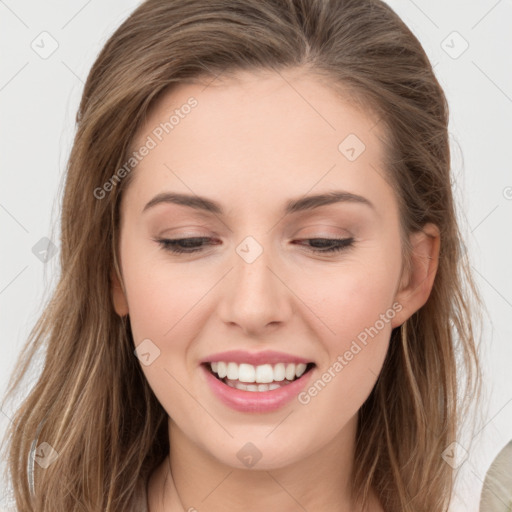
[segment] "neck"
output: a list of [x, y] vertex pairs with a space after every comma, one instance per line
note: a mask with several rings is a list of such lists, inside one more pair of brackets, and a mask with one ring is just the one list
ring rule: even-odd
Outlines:
[[208, 512], [237, 511], [258, 512], [262, 510], [284, 512], [302, 510], [321, 510], [327, 512], [346, 512], [358, 510], [351, 495], [351, 486], [357, 418], [357, 414], [349, 421], [341, 432], [316, 452], [307, 453], [307, 447], [296, 447], [295, 452], [305, 451], [304, 457], [284, 467], [257, 469], [257, 464], [251, 469], [241, 469], [227, 465], [212, 456], [186, 436], [173, 421], [169, 419], [170, 459], [166, 458], [152, 476], [148, 489], [149, 512], [181, 512], [207, 509]]

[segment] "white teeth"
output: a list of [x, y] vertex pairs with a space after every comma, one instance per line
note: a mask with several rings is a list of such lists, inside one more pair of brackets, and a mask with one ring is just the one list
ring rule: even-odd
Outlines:
[[256, 367], [256, 382], [261, 383], [269, 383], [274, 380], [273, 369], [270, 364], [263, 364], [265, 365], [260, 365]]
[[227, 365], [227, 378], [233, 380], [238, 380], [238, 376], [239, 372], [237, 363], [229, 362]]
[[275, 383], [265, 384], [245, 384], [241, 382], [228, 380], [226, 383], [229, 386], [241, 390], [255, 392], [262, 392], [277, 389], [287, 384], [279, 384]]
[[287, 380], [293, 380], [295, 377], [295, 364], [289, 363], [291, 364], [287, 364], [285, 372], [285, 376]]
[[226, 377], [227, 373], [227, 366], [225, 362], [218, 362], [217, 367], [217, 373], [220, 379]]
[[307, 365], [303, 363], [299, 363], [301, 364], [297, 364], [295, 371], [295, 375], [297, 378], [299, 377], [305, 372]]
[[283, 363], [279, 363], [274, 366], [274, 380], [277, 381], [283, 381], [285, 378], [285, 366]]
[[256, 366], [246, 363], [238, 364], [234, 362], [224, 362], [220, 361], [210, 363], [211, 370], [221, 379], [227, 377], [227, 379], [241, 383], [255, 383], [255, 386], [244, 385], [244, 389], [251, 391], [257, 391], [262, 386], [267, 386], [268, 389], [277, 389], [266, 385], [270, 384], [273, 386], [277, 385], [271, 383], [281, 382], [285, 380], [291, 381], [302, 376], [306, 372], [307, 365], [303, 363], [296, 364], [292, 363], [278, 363], [274, 365], [266, 364]]
[[[240, 364], [238, 368], [238, 380], [242, 382], [252, 383], [256, 381], [256, 371], [254, 366], [247, 364]], [[234, 364], [236, 363], [231, 363]]]

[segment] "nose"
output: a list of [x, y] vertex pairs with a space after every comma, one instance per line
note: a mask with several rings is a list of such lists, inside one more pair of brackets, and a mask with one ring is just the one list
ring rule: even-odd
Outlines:
[[[247, 336], [263, 336], [286, 323], [290, 318], [293, 312], [292, 302], [293, 294], [282, 275], [277, 264], [277, 259], [272, 257], [271, 251], [265, 249], [252, 261], [251, 257], [247, 258], [241, 247], [240, 251], [235, 253], [233, 257], [233, 267], [226, 277], [226, 281], [222, 289], [218, 307], [218, 311], [221, 319], [226, 325], [238, 327]], [[255, 251], [254, 245], [249, 244], [250, 250]]]

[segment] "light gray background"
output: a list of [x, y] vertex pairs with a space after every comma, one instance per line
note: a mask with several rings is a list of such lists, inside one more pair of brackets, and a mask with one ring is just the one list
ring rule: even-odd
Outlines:
[[[459, 470], [458, 496], [451, 511], [476, 511], [485, 472], [498, 452], [512, 437], [512, 331], [509, 320], [512, 315], [512, 140], [512, 70], [511, 61], [512, 35], [512, 0], [388, 0], [390, 4], [419, 38], [435, 67], [436, 73], [447, 95], [451, 111], [452, 164], [455, 176], [455, 190], [467, 238], [466, 242], [474, 271], [489, 313], [484, 323], [484, 361], [487, 391], [481, 429], [473, 439], [457, 449]], [[58, 264], [58, 255], [43, 264], [31, 250], [44, 237], [49, 237], [59, 247], [59, 196], [74, 129], [74, 119], [84, 81], [95, 58], [108, 37], [140, 2], [132, 0], [71, 1], [0, 0], [0, 29], [2, 64], [0, 69], [1, 147], [0, 227], [2, 244], [0, 267], [0, 305], [1, 319], [0, 394], [4, 391], [16, 358], [54, 285]], [[11, 411], [0, 411], [0, 433], [8, 423]], [[43, 55], [59, 44], [51, 56]]]

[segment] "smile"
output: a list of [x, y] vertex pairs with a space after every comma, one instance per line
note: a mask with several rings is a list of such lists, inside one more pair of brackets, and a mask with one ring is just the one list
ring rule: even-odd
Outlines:
[[305, 388], [316, 366], [314, 362], [307, 362], [303, 359], [276, 353], [267, 353], [251, 354], [231, 351], [231, 352], [217, 355], [211, 360], [203, 360], [201, 366], [206, 382], [215, 397], [230, 408], [242, 412], [269, 412], [277, 410], [289, 403]]
[[[212, 372], [216, 377], [229, 386], [241, 390], [255, 392], [262, 392], [274, 390], [289, 384], [302, 376], [308, 369], [308, 365], [304, 363], [297, 364], [293, 363], [264, 364], [256, 366], [251, 364], [219, 361], [210, 363], [210, 368]], [[310, 367], [314, 364], [310, 362]]]

